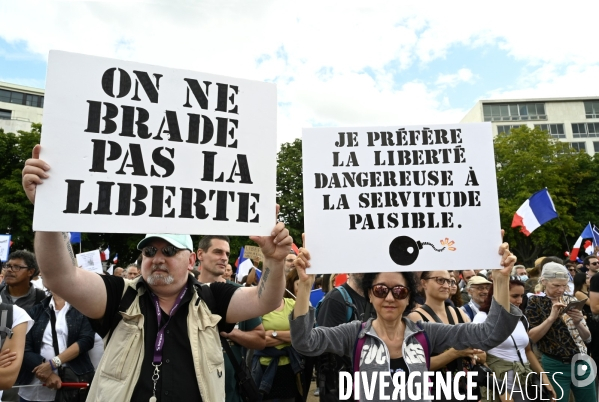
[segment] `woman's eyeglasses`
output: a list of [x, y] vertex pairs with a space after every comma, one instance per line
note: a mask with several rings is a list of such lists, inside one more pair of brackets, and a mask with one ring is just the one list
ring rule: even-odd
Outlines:
[[394, 299], [398, 300], [402, 300], [408, 297], [409, 293], [409, 289], [406, 287], [401, 285], [397, 285], [391, 288], [390, 288], [385, 285], [381, 284], [377, 284], [372, 287], [372, 292], [374, 296], [378, 298], [385, 299], [390, 291]]
[[442, 285], [446, 284], [449, 286], [456, 286], [456, 282], [454, 279], [450, 279], [441, 277], [429, 277], [431, 278], [426, 278], [426, 280], [435, 280], [437, 283], [438, 284], [442, 286]]
[[[171, 257], [177, 254], [179, 251], [184, 250], [171, 245], [167, 246], [166, 246], [161, 249], [162, 254], [167, 257]], [[155, 256], [158, 250], [156, 247], [152, 246], [147, 246], [142, 249], [143, 256], [150, 258]]]

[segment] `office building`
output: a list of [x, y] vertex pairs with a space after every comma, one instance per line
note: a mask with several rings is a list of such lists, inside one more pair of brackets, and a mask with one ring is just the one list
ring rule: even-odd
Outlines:
[[553, 138], [568, 143], [571, 147], [581, 151], [585, 151], [591, 155], [599, 151], [599, 97], [563, 98], [529, 99], [497, 100], [480, 100], [466, 115], [460, 122], [492, 122], [493, 136], [508, 132], [512, 128], [525, 124], [532, 128], [539, 126], [550, 133]]
[[41, 123], [42, 121], [44, 98], [44, 90], [4, 82], [0, 82], [0, 127], [6, 132], [11, 132], [16, 133], [20, 130], [27, 131], [31, 131], [31, 123]]

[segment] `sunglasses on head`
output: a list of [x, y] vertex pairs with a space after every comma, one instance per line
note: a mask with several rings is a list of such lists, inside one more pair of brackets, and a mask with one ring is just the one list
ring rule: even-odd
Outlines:
[[401, 285], [397, 285], [391, 288], [390, 288], [385, 285], [381, 284], [377, 284], [372, 287], [372, 292], [374, 296], [378, 298], [385, 299], [390, 291], [394, 299], [398, 300], [402, 300], [408, 297], [409, 293], [409, 289], [406, 287]]
[[[172, 245], [164, 246], [161, 250], [162, 254], [167, 257], [171, 257], [175, 255], [180, 251], [183, 250]], [[146, 257], [150, 258], [155, 256], [158, 250], [156, 247], [152, 246], [147, 246], [142, 249], [142, 254]]]

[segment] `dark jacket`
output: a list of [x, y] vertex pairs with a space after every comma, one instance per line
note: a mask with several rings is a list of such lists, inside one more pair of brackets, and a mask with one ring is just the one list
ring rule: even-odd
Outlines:
[[[304, 367], [300, 356], [293, 347], [289, 346], [279, 349], [273, 347], [267, 347], [262, 350], [255, 350], [252, 361], [252, 376], [255, 383], [259, 386], [259, 390], [265, 395], [270, 393], [278, 366], [279, 362], [279, 357], [285, 356], [289, 357], [290, 362], [293, 372], [296, 374], [302, 371]], [[272, 358], [267, 368], [263, 370], [260, 361], [260, 357], [270, 357]]]
[[[50, 309], [49, 304], [52, 297], [48, 297], [39, 304], [26, 311], [35, 322], [33, 326], [26, 336], [26, 341], [24, 357], [22, 365], [17, 382], [22, 385], [30, 383], [33, 379], [33, 375], [32, 370], [37, 366], [43, 362], [43, 358], [40, 354], [42, 345], [43, 335], [46, 328], [50, 323]], [[77, 341], [80, 350], [79, 355], [74, 359], [66, 363], [77, 375], [81, 375], [95, 371], [87, 352], [94, 347], [94, 338], [95, 334], [91, 326], [87, 317], [71, 306], [66, 314], [66, 320], [68, 329], [67, 348]]]
[[10, 304], [14, 304], [26, 310], [41, 302], [48, 295], [41, 289], [37, 289], [30, 281], [30, 288], [28, 292], [25, 296], [21, 297], [15, 302], [13, 302], [12, 298], [8, 292], [8, 288], [5, 282], [0, 284], [0, 296], [4, 303]]

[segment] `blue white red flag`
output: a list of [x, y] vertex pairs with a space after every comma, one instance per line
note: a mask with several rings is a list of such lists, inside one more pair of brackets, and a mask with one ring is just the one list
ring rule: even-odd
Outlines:
[[595, 239], [596, 234], [594, 233], [591, 225], [590, 222], [589, 222], [576, 242], [571, 253], [570, 254], [570, 259], [571, 261], [575, 261], [578, 256], [582, 243], [584, 239]]
[[550, 196], [546, 188], [545, 188], [532, 195], [517, 211], [513, 219], [511, 227], [521, 226], [521, 232], [528, 236], [536, 229], [545, 223], [553, 219], [558, 217], [557, 212]]
[[241, 247], [239, 256], [238, 257], [235, 263], [235, 267], [238, 268], [239, 268], [239, 265], [246, 259], [244, 256], [244, 247]]

